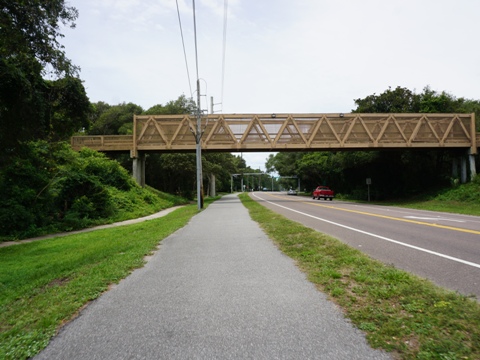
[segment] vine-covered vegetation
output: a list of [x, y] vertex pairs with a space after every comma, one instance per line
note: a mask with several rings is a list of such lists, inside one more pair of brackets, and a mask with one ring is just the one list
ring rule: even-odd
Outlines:
[[126, 217], [147, 215], [151, 213], [187, 201], [178, 197], [167, 195], [149, 188], [143, 189], [136, 184], [129, 173], [118, 162], [108, 159], [105, 155], [91, 150], [85, 149], [78, 153], [73, 151], [67, 143], [49, 143], [45, 141], [25, 143], [10, 159], [9, 163], [2, 167], [0, 174], [0, 240], [23, 238], [62, 231], [68, 231], [117, 220], [122, 220]]

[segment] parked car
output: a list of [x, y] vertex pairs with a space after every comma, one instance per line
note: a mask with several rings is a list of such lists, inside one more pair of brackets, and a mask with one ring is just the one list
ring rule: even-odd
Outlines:
[[313, 192], [313, 199], [318, 199], [319, 201], [322, 197], [324, 200], [328, 200], [332, 201], [334, 197], [334, 191], [332, 190], [327, 186], [318, 186]]
[[289, 195], [297, 195], [297, 191], [293, 189], [289, 189], [287, 193]]

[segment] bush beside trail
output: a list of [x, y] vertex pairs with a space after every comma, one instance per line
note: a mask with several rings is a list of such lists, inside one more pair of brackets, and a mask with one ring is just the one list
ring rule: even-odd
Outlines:
[[44, 141], [25, 143], [20, 151], [12, 155], [8, 164], [0, 170], [0, 241], [19, 239], [63, 231], [68, 231], [150, 214], [156, 211], [186, 202], [185, 199], [162, 193], [151, 188], [142, 188], [137, 185], [128, 172], [117, 162], [111, 160], [101, 153], [87, 149], [77, 152], [73, 151], [67, 143], [48, 143]]

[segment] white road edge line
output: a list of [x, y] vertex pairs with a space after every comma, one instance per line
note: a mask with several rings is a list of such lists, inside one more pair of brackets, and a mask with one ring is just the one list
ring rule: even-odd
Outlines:
[[383, 240], [403, 246], [427, 253], [467, 265], [478, 268], [480, 268], [480, 264], [475, 263], [467, 261], [454, 257], [412, 245], [395, 240], [385, 237], [371, 233], [358, 229], [334, 222], [305, 213], [283, 206], [267, 200], [260, 197], [253, 193], [254, 196], [268, 203], [302, 215], [316, 219], [337, 226], [353, 231], [377, 238]]

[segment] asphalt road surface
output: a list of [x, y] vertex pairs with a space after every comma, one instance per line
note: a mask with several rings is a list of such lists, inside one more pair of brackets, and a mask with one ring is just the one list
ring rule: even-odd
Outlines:
[[36, 359], [156, 359], [390, 359], [389, 354], [370, 348], [361, 332], [353, 327], [343, 316], [342, 312], [311, 284], [290, 258], [281, 253], [252, 219], [236, 195], [229, 195], [215, 202], [193, 218], [188, 225], [161, 242], [160, 248], [144, 267], [135, 271], [128, 277], [83, 310], [79, 317], [64, 327], [48, 346]]
[[480, 301], [480, 217], [365, 204], [360, 204], [338, 201], [314, 200], [310, 198], [293, 196], [281, 193], [257, 192], [251, 194], [252, 198], [274, 211], [316, 230], [334, 237], [374, 258], [428, 279], [439, 285], [466, 295], [475, 295]]

